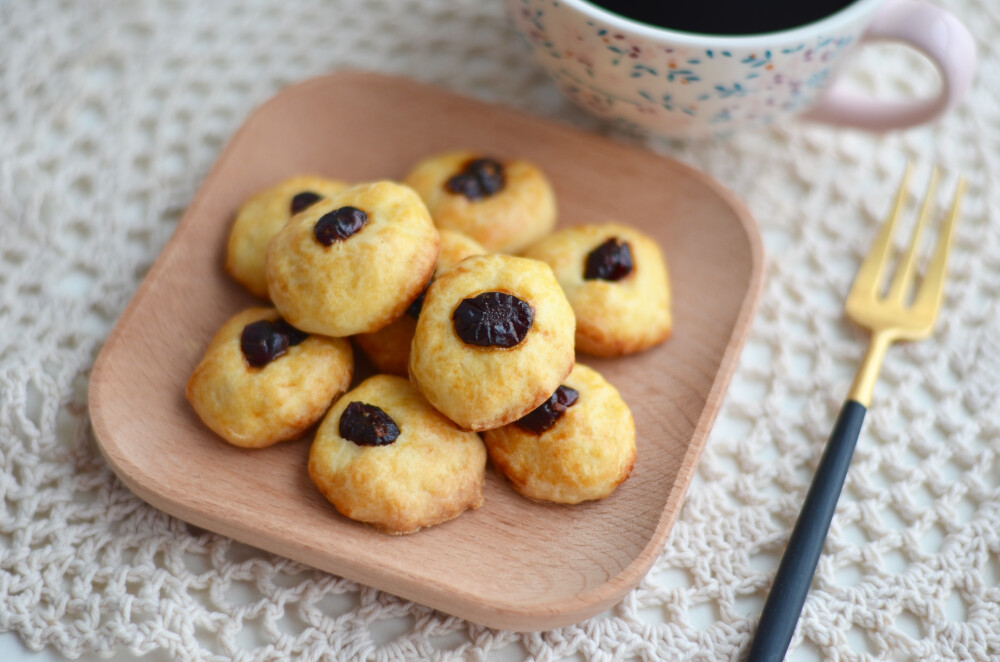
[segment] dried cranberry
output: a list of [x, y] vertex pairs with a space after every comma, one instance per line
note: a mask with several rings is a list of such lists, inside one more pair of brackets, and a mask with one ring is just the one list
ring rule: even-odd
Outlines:
[[479, 183], [473, 174], [465, 173], [461, 173], [452, 177], [447, 181], [446, 186], [447, 190], [453, 193], [462, 195], [471, 200], [476, 200], [484, 197]]
[[489, 158], [473, 159], [465, 164], [460, 172], [449, 179], [446, 183], [446, 189], [453, 193], [460, 194], [471, 200], [476, 200], [496, 194], [504, 187], [505, 181], [503, 166], [497, 161]]
[[573, 406], [577, 402], [579, 395], [577, 390], [561, 384], [552, 396], [534, 410], [515, 422], [517, 426], [527, 431], [540, 434], [552, 428], [569, 407]]
[[532, 325], [534, 310], [528, 303], [510, 294], [499, 292], [485, 292], [474, 297], [465, 299], [457, 306], [452, 315], [453, 323], [456, 332], [463, 342], [476, 346], [509, 348], [519, 344], [525, 337]]
[[474, 174], [486, 196], [492, 195], [500, 191], [503, 187], [505, 182], [503, 166], [498, 161], [487, 158], [473, 160], [466, 166], [466, 170]]
[[267, 320], [261, 320], [245, 326], [241, 335], [241, 349], [249, 365], [256, 368], [260, 368], [286, 353], [289, 343], [289, 336], [281, 331], [275, 324]]
[[299, 344], [309, 337], [309, 334], [296, 328], [283, 319], [279, 319], [275, 324], [279, 331], [288, 337], [288, 346], [295, 346]]
[[629, 244], [613, 236], [590, 252], [586, 259], [584, 278], [589, 280], [598, 279], [609, 281], [618, 281], [629, 275], [633, 270], [633, 258]]
[[414, 319], [418, 319], [420, 313], [422, 308], [427, 291], [431, 285], [429, 281], [427, 285], [424, 289], [406, 310], [406, 314]]
[[367, 213], [352, 206], [345, 206], [323, 215], [314, 226], [314, 235], [319, 242], [325, 246], [331, 246], [334, 242], [343, 240], [358, 232], [368, 221]]
[[359, 445], [378, 446], [387, 445], [395, 441], [400, 433], [398, 426], [390, 416], [379, 407], [353, 400], [345, 409], [341, 416], [339, 423], [339, 430], [340, 436]]
[[297, 194], [292, 198], [290, 205], [290, 210], [293, 215], [298, 213], [306, 209], [322, 199], [322, 196], [316, 193], [309, 191], [305, 191]]

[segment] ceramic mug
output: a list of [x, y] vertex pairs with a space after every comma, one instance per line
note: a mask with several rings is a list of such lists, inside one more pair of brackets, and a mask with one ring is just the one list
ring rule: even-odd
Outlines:
[[[832, 124], [878, 131], [907, 127], [927, 122], [957, 104], [970, 86], [975, 68], [975, 49], [971, 34], [956, 18], [938, 7], [916, 0], [860, 0], [816, 22], [786, 30], [763, 34], [730, 36], [689, 33], [653, 26], [622, 17], [582, 0], [504, 0], [508, 15], [529, 43], [536, 58], [570, 99], [594, 114], [627, 127], [672, 137], [698, 137], [726, 134], [741, 127], [767, 125], [795, 115]], [[861, 42], [899, 40], [924, 53], [937, 65], [942, 81], [940, 92], [931, 98], [900, 102], [879, 100], [846, 91], [832, 80], [848, 53]]]

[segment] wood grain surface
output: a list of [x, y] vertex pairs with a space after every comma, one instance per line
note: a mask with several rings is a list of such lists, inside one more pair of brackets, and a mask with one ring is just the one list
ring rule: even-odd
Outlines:
[[[763, 254], [759, 230], [741, 203], [706, 175], [655, 154], [508, 109], [492, 106], [407, 80], [369, 73], [341, 72], [290, 87], [254, 112], [228, 145], [100, 353], [92, 375], [89, 400], [94, 430], [105, 458], [128, 487], [151, 504], [196, 525], [484, 625], [515, 630], [541, 630], [580, 621], [609, 607], [640, 581], [657, 556], [676, 517], [745, 338], [762, 286]], [[229, 446], [204, 427], [184, 398], [184, 385], [214, 332], [231, 315], [256, 301], [227, 277], [222, 268], [226, 238], [236, 210], [248, 196], [293, 174], [314, 173], [354, 182], [403, 177], [411, 165], [431, 153], [463, 147], [499, 157], [532, 159], [549, 175], [557, 194], [561, 226], [615, 219], [641, 228], [658, 240], [668, 259], [674, 296], [675, 329], [669, 342], [639, 355], [610, 361], [580, 356], [618, 387], [636, 417], [638, 456], [632, 477], [606, 500], [574, 506], [546, 505], [519, 497], [489, 468], [483, 508], [410, 536], [388, 537], [340, 516], [311, 484], [305, 467], [310, 438], [253, 452]], [[367, 374], [358, 352], [360, 369], [356, 381]]]

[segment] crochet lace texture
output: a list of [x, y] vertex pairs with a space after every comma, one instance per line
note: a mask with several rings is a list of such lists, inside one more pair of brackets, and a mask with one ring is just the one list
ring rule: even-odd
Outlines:
[[[491, 652], [549, 660], [675, 659], [731, 660], [745, 649], [796, 514], [867, 338], [842, 316], [842, 300], [908, 159], [919, 165], [915, 193], [932, 162], [945, 166], [946, 188], [962, 173], [971, 183], [956, 241], [945, 305], [934, 339], [891, 349], [793, 646], [796, 654], [837, 659], [987, 660], [1000, 658], [1000, 193], [1000, 78], [1000, 5], [992, 0], [940, 0], [976, 33], [980, 57], [979, 78], [966, 104], [933, 126], [880, 137], [795, 122], [722, 141], [687, 144], [617, 134], [564, 102], [530, 60], [495, 0], [220, 1], [0, 1], [0, 522], [0, 630], [15, 631], [33, 648], [50, 645], [65, 654], [161, 651], [172, 659], [482, 659]], [[397, 73], [648, 146], [711, 173], [745, 200], [762, 227], [769, 256], [765, 294], [730, 390], [673, 533], [649, 575], [614, 609], [579, 625], [533, 635], [490, 630], [189, 526], [143, 503], [118, 481], [96, 450], [87, 415], [86, 388], [94, 358], [223, 146], [251, 110], [288, 84], [345, 67]], [[876, 47], [859, 56], [849, 74], [854, 85], [887, 97], [933, 93], [934, 68], [903, 47]]]

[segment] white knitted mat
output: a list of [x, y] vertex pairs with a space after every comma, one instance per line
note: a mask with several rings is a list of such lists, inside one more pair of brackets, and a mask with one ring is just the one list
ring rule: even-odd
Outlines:
[[[17, 632], [33, 649], [49, 645], [65, 654], [155, 651], [177, 660], [482, 659], [491, 654], [547, 660], [734, 659], [746, 646], [794, 518], [866, 340], [842, 316], [841, 303], [907, 159], [921, 166], [916, 191], [932, 162], [946, 167], [946, 190], [960, 172], [970, 180], [943, 316], [933, 339], [891, 350], [793, 647], [798, 659], [1000, 659], [1000, 226], [1000, 4], [994, 0], [941, 1], [969, 25], [979, 42], [980, 68], [975, 88], [963, 107], [935, 125], [883, 138], [796, 123], [715, 143], [649, 142], [649, 146], [709, 172], [743, 197], [761, 224], [770, 258], [766, 291], [739, 369], [678, 521], [650, 575], [619, 606], [576, 626], [535, 635], [485, 629], [193, 528], [148, 506], [120, 484], [97, 452], [87, 418], [86, 387], [94, 357], [228, 138], [252, 109], [289, 83], [346, 66], [396, 73], [603, 132], [607, 129], [564, 102], [530, 61], [495, 0], [256, 1], [0, 0], [0, 630]], [[933, 91], [934, 73], [924, 60], [896, 46], [861, 55], [852, 75], [855, 84], [893, 97]]]

